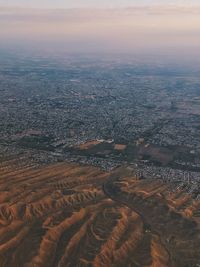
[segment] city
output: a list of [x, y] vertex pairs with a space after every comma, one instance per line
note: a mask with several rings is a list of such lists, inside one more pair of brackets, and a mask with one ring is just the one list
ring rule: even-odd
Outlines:
[[199, 89], [200, 79], [191, 71], [186, 75], [187, 70], [181, 67], [173, 70], [170, 66], [150, 65], [137, 62], [126, 64], [122, 62], [108, 60], [104, 62], [88, 58], [78, 62], [76, 58], [67, 58], [62, 61], [46, 58], [40, 59], [9, 57], [0, 65], [0, 88], [1, 92], [0, 107], [1, 127], [0, 152], [1, 158], [25, 153], [29, 153], [40, 162], [48, 162], [67, 161], [97, 166], [110, 171], [117, 167], [124, 165], [132, 165], [145, 177], [159, 178], [176, 183], [174, 187], [186, 186], [191, 194], [191, 191], [198, 200], [200, 193], [199, 174], [200, 170], [200, 129], [199, 125], [200, 117], [200, 100]]

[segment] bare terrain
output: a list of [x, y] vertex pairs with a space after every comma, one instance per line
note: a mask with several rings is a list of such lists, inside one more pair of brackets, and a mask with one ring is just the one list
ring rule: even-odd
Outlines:
[[158, 179], [138, 179], [135, 175], [134, 169], [130, 167], [121, 167], [112, 172], [106, 172], [95, 167], [64, 163], [42, 165], [32, 162], [31, 164], [25, 155], [20, 158], [2, 161], [0, 167], [0, 267], [42, 267], [93, 266], [112, 267], [131, 266], [174, 267], [199, 266], [200, 262], [200, 217], [199, 200], [195, 200], [191, 195], [185, 193], [183, 188], [173, 191], [173, 185]]

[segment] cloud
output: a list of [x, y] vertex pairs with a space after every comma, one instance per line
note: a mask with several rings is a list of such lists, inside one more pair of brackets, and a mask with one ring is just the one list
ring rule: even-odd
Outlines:
[[200, 46], [200, 8], [189, 7], [191, 8], [172, 6], [164, 7], [158, 6], [140, 7], [120, 9], [55, 9], [57, 10], [10, 8], [0, 8], [0, 37], [3, 43], [11, 44], [16, 43], [22, 46], [25, 45], [56, 49], [65, 49], [72, 52], [84, 52], [111, 51], [120, 52], [125, 51], [129, 52], [146, 51], [168, 51], [172, 50], [179, 51], [187, 49], [188, 54], [193, 49]]

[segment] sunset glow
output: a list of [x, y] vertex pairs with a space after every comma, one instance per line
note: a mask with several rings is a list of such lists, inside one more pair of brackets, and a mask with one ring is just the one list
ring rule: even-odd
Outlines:
[[21, 46], [27, 46], [30, 48], [39, 47], [42, 49], [65, 50], [69, 52], [90, 52], [94, 53], [99, 52], [119, 52], [126, 51], [126, 53], [150, 52], [165, 53], [183, 52], [188, 54], [197, 52], [200, 45], [200, 7], [186, 7], [170, 6], [166, 7], [158, 6], [149, 6], [147, 7], [141, 7], [106, 9], [57, 9], [53, 10], [47, 9], [40, 9], [1, 7], [0, 12], [0, 30], [1, 46], [3, 46], [15, 43]]

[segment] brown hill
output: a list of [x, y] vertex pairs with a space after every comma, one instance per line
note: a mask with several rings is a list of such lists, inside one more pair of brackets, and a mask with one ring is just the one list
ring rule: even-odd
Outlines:
[[0, 163], [0, 267], [72, 267], [81, 266], [112, 267], [133, 266], [172, 267], [197, 266], [200, 262], [199, 201], [193, 199], [182, 191], [172, 191], [172, 186], [159, 180], [137, 180], [134, 175], [125, 168], [121, 168], [110, 174], [94, 167], [63, 163], [54, 164], [47, 166], [38, 166], [33, 163], [27, 165], [26, 159], [19, 161], [15, 159]]

